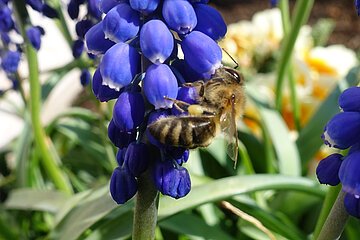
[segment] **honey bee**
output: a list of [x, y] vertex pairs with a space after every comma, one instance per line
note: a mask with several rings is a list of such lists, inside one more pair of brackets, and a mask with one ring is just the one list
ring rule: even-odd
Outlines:
[[208, 146], [212, 141], [220, 132], [224, 132], [230, 140], [227, 151], [230, 158], [236, 162], [238, 151], [238, 141], [236, 123], [237, 120], [243, 113], [245, 101], [244, 90], [244, 81], [242, 76], [237, 70], [226, 67], [220, 67], [215, 73], [209, 81], [205, 82], [201, 80], [191, 83], [186, 83], [185, 86], [190, 87], [195, 87], [198, 97], [196, 100], [197, 104], [190, 104], [178, 100], [166, 98], [174, 102], [174, 106], [188, 115], [172, 116], [161, 118], [148, 125], [149, 133], [163, 144], [191, 149]]

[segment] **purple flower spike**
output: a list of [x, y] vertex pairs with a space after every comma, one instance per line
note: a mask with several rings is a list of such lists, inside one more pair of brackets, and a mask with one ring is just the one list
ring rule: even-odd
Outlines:
[[147, 168], [149, 164], [150, 160], [150, 155], [148, 151], [148, 147], [146, 144], [133, 142], [134, 143], [130, 143], [126, 151], [124, 159], [125, 164], [128, 169], [135, 177], [139, 177]]
[[141, 12], [143, 14], [149, 14], [156, 10], [157, 6], [158, 7], [160, 0], [131, 0], [129, 1], [131, 8], [132, 8], [137, 11]]
[[134, 78], [136, 74], [140, 73], [140, 56], [136, 49], [132, 47], [127, 44], [119, 42], [108, 50], [103, 57], [100, 66], [100, 71], [103, 78], [103, 84], [107, 85], [111, 88], [118, 90], [123, 87], [129, 85]]
[[30, 27], [26, 30], [26, 34], [32, 46], [37, 50], [39, 50], [41, 45], [41, 39], [42, 33], [40, 28], [38, 27]]
[[125, 168], [121, 168], [117, 167], [114, 171], [111, 177], [110, 186], [110, 192], [113, 199], [117, 204], [123, 204], [133, 197], [136, 194], [137, 190], [137, 182], [134, 176]]
[[96, 69], [96, 70], [93, 77], [92, 85], [92, 89], [95, 96], [98, 100], [102, 102], [106, 102], [110, 100], [118, 98], [118, 97], [120, 94], [120, 92], [114, 89], [112, 89], [107, 86], [102, 84], [103, 82], [101, 74], [99, 69]]
[[135, 92], [122, 92], [114, 105], [113, 114], [113, 119], [115, 124], [120, 130], [125, 132], [134, 131], [142, 122], [144, 117], [145, 111], [144, 101], [141, 93]]
[[142, 52], [146, 58], [148, 58], [152, 63], [157, 64], [165, 63], [164, 62], [171, 54], [173, 50], [174, 46], [174, 41], [173, 36], [167, 27], [162, 21], [158, 20], [151, 20], [144, 24], [140, 32], [140, 45]]
[[120, 1], [118, 0], [100, 0], [99, 8], [103, 13], [107, 13], [114, 7], [120, 3]]
[[103, 21], [103, 28], [106, 38], [107, 38], [115, 42], [125, 42], [133, 38], [137, 35], [139, 31], [140, 17], [138, 12], [134, 10], [126, 3], [121, 3], [109, 11], [105, 17]]
[[189, 174], [186, 168], [176, 165], [176, 162], [170, 160], [162, 162], [157, 162], [155, 166], [154, 177], [156, 187], [162, 194], [170, 196], [177, 199], [186, 196], [189, 192], [191, 188], [191, 183]]
[[148, 100], [151, 104], [155, 106], [155, 109], [164, 108], [172, 108], [173, 102], [164, 98], [165, 96], [171, 98], [176, 99], [177, 96], [178, 86], [176, 78], [169, 67], [164, 64], [157, 65], [153, 64], [147, 69], [143, 83], [144, 92]]
[[360, 166], [360, 151], [357, 151], [350, 154], [345, 157], [339, 171], [339, 177], [342, 184], [343, 190], [344, 191], [351, 194], [356, 195], [360, 198], [360, 176], [359, 172]]
[[190, 2], [186, 0], [165, 0], [163, 4], [162, 14], [168, 26], [175, 31], [180, 34], [187, 34], [191, 32], [197, 24], [197, 20], [195, 12]]
[[339, 148], [340, 149], [344, 149], [348, 148], [360, 140], [360, 112], [341, 112], [334, 116], [327, 124], [323, 133], [322, 138], [325, 144], [331, 147]]
[[357, 196], [347, 193], [344, 198], [344, 204], [345, 208], [349, 214], [353, 216], [353, 217], [360, 218], [360, 200], [359, 196]]
[[105, 39], [105, 36], [103, 30], [103, 22], [101, 21], [89, 29], [85, 35], [85, 41], [88, 52], [96, 55], [100, 54], [104, 54], [110, 47], [112, 47], [115, 43], [107, 39]]
[[136, 140], [136, 138], [137, 132], [135, 131], [125, 132], [120, 130], [115, 124], [113, 120], [111, 120], [108, 127], [108, 136], [111, 141], [116, 147], [121, 148], [126, 147], [132, 142]]
[[351, 87], [347, 89], [340, 95], [338, 102], [340, 107], [343, 111], [353, 111], [360, 112], [360, 87]]
[[6, 73], [11, 74], [16, 72], [21, 58], [21, 53], [18, 51], [7, 51], [3, 57], [2, 58], [1, 66]]
[[202, 33], [197, 31], [193, 31], [182, 41], [181, 46], [184, 53], [184, 58], [187, 63], [198, 73], [205, 74], [210, 76], [215, 73], [215, 70], [221, 66], [222, 53], [221, 49], [213, 39]]
[[320, 161], [318, 165], [316, 170], [316, 174], [318, 179], [321, 184], [327, 184], [333, 186], [339, 185], [340, 181], [338, 174], [342, 161], [343, 156], [340, 154], [334, 153], [336, 154], [332, 154]]
[[213, 40], [218, 41], [224, 37], [227, 31], [227, 27], [225, 22], [221, 15], [217, 10], [212, 7], [205, 4], [196, 4], [195, 3], [194, 8], [197, 18], [197, 24], [194, 30], [199, 31], [207, 35], [213, 39]]

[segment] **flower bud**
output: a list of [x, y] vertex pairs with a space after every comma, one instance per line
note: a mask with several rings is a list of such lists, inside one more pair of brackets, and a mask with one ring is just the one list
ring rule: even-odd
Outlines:
[[113, 120], [111, 120], [108, 127], [108, 136], [111, 141], [116, 147], [121, 148], [127, 147], [130, 143], [136, 140], [136, 138], [137, 132], [135, 131], [125, 132], [120, 130], [115, 124]]
[[221, 49], [213, 39], [202, 33], [197, 31], [193, 31], [182, 41], [181, 46], [184, 53], [184, 59], [196, 72], [209, 75], [209, 77], [215, 73], [215, 70], [221, 67], [222, 52]]
[[42, 0], [26, 0], [26, 2], [30, 7], [36, 11], [41, 12], [42, 12], [43, 6], [44, 4]]
[[360, 166], [360, 151], [357, 151], [347, 155], [344, 159], [339, 171], [339, 177], [342, 184], [342, 189], [346, 192], [351, 194], [358, 195], [360, 198], [360, 176], [359, 172]]
[[347, 89], [340, 95], [338, 102], [340, 107], [343, 111], [353, 111], [360, 112], [360, 87], [351, 87]]
[[181, 59], [177, 59], [171, 63], [171, 66], [175, 68], [182, 76], [184, 78], [185, 82], [192, 82], [200, 80], [204, 80], [209, 78], [209, 76], [205, 74], [201, 74], [195, 71], [191, 66], [187, 64], [185, 60]]
[[47, 17], [52, 19], [57, 18], [59, 18], [57, 11], [52, 7], [47, 4], [44, 4], [43, 7], [42, 11], [43, 15]]
[[322, 138], [325, 144], [331, 147], [342, 149], [346, 149], [360, 140], [360, 112], [341, 112], [336, 115], [329, 121], [325, 127], [324, 134], [323, 132]]
[[134, 131], [142, 122], [144, 117], [145, 111], [144, 101], [142, 95], [137, 92], [122, 92], [118, 98], [114, 106], [113, 113], [113, 119], [115, 124], [120, 130], [125, 132]]
[[157, 65], [153, 64], [147, 69], [143, 83], [144, 92], [148, 100], [151, 104], [155, 106], [155, 109], [164, 108], [172, 108], [173, 102], [164, 98], [165, 96], [171, 98], [175, 99], [177, 95], [178, 84], [176, 78], [169, 67], [164, 64]]
[[79, 58], [81, 55], [83, 51], [84, 47], [84, 42], [82, 40], [78, 39], [73, 42], [72, 49], [72, 54], [74, 58]]
[[77, 19], [79, 14], [80, 8], [79, 4], [74, 0], [70, 0], [70, 1], [67, 7], [67, 11], [71, 19], [73, 19], [73, 20]]
[[93, 25], [92, 21], [88, 19], [84, 19], [86, 20], [82, 20], [76, 23], [75, 28], [76, 33], [79, 38], [82, 39], [84, 38], [86, 33]]
[[123, 168], [117, 167], [114, 171], [111, 177], [110, 184], [110, 192], [113, 199], [117, 204], [123, 204], [133, 197], [136, 193], [137, 191], [137, 182], [134, 176], [125, 168]]
[[180, 166], [176, 166], [176, 163], [170, 160], [167, 161], [157, 162], [155, 166], [154, 175], [155, 186], [162, 194], [170, 196], [177, 199], [186, 196], [189, 192], [191, 188], [191, 183], [189, 174], [186, 168]]
[[0, 32], [8, 32], [12, 29], [14, 28], [14, 24], [11, 14], [12, 16], [12, 12], [10, 8], [6, 5], [2, 5], [1, 7], [0, 5]]
[[87, 70], [89, 69], [83, 69], [81, 72], [80, 78], [80, 82], [82, 86], [87, 86], [90, 82], [91, 76], [89, 71]]
[[6, 73], [11, 74], [16, 72], [21, 58], [21, 53], [18, 51], [14, 51], [8, 50], [2, 57], [1, 66]]
[[103, 80], [99, 69], [96, 69], [96, 70], [93, 77], [92, 85], [92, 89], [95, 96], [98, 100], [102, 102], [106, 102], [112, 99], [117, 99], [120, 94], [120, 92], [114, 89], [112, 89], [107, 86], [102, 84]]
[[116, 155], [116, 159], [119, 167], [122, 167], [124, 162], [125, 156], [125, 152], [126, 154], [127, 148], [125, 147], [123, 148], [119, 148]]
[[325, 158], [320, 161], [316, 169], [316, 174], [318, 179], [321, 184], [327, 184], [333, 186], [337, 186], [340, 182], [340, 180], [338, 175], [339, 171], [342, 161], [343, 156], [340, 154], [334, 153], [336, 154], [332, 154]]
[[100, 10], [99, 11], [100, 0], [87, 0], [88, 12], [90, 15], [96, 19], [101, 20], [101, 14], [102, 14]]
[[140, 56], [136, 50], [136, 49], [132, 47], [127, 44], [119, 42], [108, 50], [103, 57], [100, 66], [100, 71], [103, 78], [103, 84], [107, 85], [111, 88], [117, 89], [118, 90], [123, 87], [129, 85], [134, 78], [136, 74], [140, 72]]
[[104, 13], [108, 13], [113, 7], [117, 6], [120, 2], [119, 0], [100, 0], [99, 9]]
[[149, 164], [150, 160], [150, 155], [148, 151], [148, 147], [146, 144], [133, 142], [134, 143], [130, 143], [126, 151], [124, 159], [125, 164], [128, 169], [135, 177], [139, 177], [147, 168]]
[[347, 212], [352, 216], [358, 218], [360, 218], [360, 199], [358, 195], [355, 195], [347, 193], [344, 198], [344, 205]]
[[33, 47], [37, 50], [39, 50], [41, 45], [41, 39], [42, 31], [40, 31], [44, 29], [40, 29], [40, 27], [30, 27], [26, 30], [26, 34], [29, 40], [29, 41]]
[[104, 31], [103, 33], [102, 21], [100, 21], [100, 22], [96, 24], [88, 30], [86, 34], [85, 35], [85, 40], [86, 46], [89, 52], [96, 55], [105, 53], [108, 49], [112, 47], [115, 43], [105, 38]]
[[191, 32], [197, 24], [197, 20], [195, 12], [191, 4], [186, 0], [165, 0], [163, 4], [162, 14], [168, 26], [173, 30], [180, 34], [187, 34]]
[[160, 1], [161, 0], [131, 0], [129, 1], [131, 8], [132, 8], [137, 11], [141, 12], [143, 14], [149, 14], [156, 10]]
[[196, 4], [195, 3], [194, 8], [197, 18], [197, 24], [194, 30], [199, 31], [205, 34], [210, 37], [215, 41], [218, 41], [224, 37], [227, 31], [227, 27], [221, 15], [217, 10], [212, 7], [205, 4]]
[[119, 4], [108, 12], [103, 21], [103, 28], [105, 35], [105, 37], [115, 42], [125, 42], [133, 38], [138, 34], [140, 21], [139, 13], [134, 10], [126, 3]]
[[167, 27], [162, 21], [158, 20], [150, 20], [142, 26], [140, 33], [140, 45], [143, 55], [150, 60], [153, 64], [160, 64], [164, 62], [171, 54], [173, 50], [174, 46], [174, 41], [173, 36]]

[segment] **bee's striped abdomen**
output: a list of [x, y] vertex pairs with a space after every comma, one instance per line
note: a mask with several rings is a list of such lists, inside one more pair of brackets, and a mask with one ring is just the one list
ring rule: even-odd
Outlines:
[[213, 117], [198, 117], [186, 116], [182, 117], [169, 117], [160, 119], [147, 126], [152, 136], [162, 143], [168, 145], [189, 148], [204, 147], [210, 144], [212, 139], [216, 136], [217, 130], [217, 126]]

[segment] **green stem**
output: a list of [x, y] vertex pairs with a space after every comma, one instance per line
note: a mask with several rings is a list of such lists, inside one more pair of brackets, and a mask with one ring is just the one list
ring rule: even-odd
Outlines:
[[290, 62], [290, 58], [298, 35], [301, 27], [307, 20], [310, 14], [314, 1], [315, 0], [308, 0], [306, 1], [296, 1], [294, 12], [294, 18], [291, 27], [291, 31], [285, 37], [283, 41], [283, 46], [280, 57], [279, 65], [277, 73], [276, 90], [276, 108], [281, 112], [282, 104], [282, 91], [284, 79], [286, 73]]
[[313, 238], [315, 240], [317, 239], [319, 235], [321, 230], [323, 227], [325, 222], [328, 217], [331, 210], [341, 190], [341, 185], [339, 184], [338, 186], [334, 187], [330, 187], [326, 195], [320, 215], [317, 221], [317, 223], [314, 231]]
[[155, 231], [157, 219], [158, 205], [158, 192], [153, 183], [151, 176], [151, 167], [146, 172], [139, 177], [138, 182], [138, 191], [136, 197], [136, 201], [134, 213], [133, 232], [132, 239], [137, 240], [150, 240], [155, 238]]
[[344, 206], [344, 202], [345, 192], [341, 191], [340, 191], [338, 196], [323, 226], [319, 235], [316, 239], [318, 240], [339, 239], [344, 229], [349, 216]]
[[25, 26], [30, 23], [27, 11], [25, 7], [25, 2], [22, 0], [15, 0], [14, 5], [20, 21], [18, 21], [21, 33], [25, 41], [25, 51], [28, 64], [29, 73], [30, 93], [30, 109], [32, 125], [33, 130], [35, 139], [36, 146], [41, 154], [41, 158], [43, 166], [47, 173], [54, 183], [57, 188], [64, 191], [68, 193], [72, 193], [71, 185], [66, 177], [62, 174], [61, 170], [57, 165], [50, 153], [49, 144], [49, 140], [48, 140], [41, 123], [41, 88], [39, 80], [39, 75], [37, 54], [36, 50], [32, 47], [27, 38], [25, 32]]

